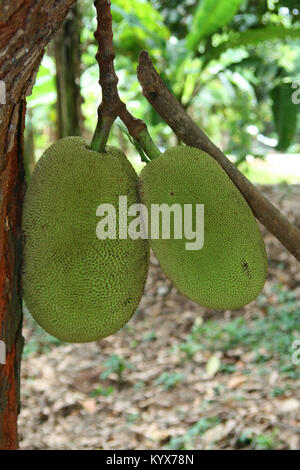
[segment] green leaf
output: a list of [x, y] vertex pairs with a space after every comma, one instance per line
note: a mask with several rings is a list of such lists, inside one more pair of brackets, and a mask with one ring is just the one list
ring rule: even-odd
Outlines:
[[137, 53], [140, 48], [148, 48], [163, 47], [170, 33], [164, 24], [161, 16], [151, 4], [150, 2], [142, 2], [139, 0], [133, 0], [129, 2], [126, 0], [115, 0], [111, 6], [113, 18], [117, 25], [115, 32], [115, 38], [121, 45], [124, 50], [132, 50]]
[[231, 33], [229, 39], [224, 42], [217, 47], [213, 48], [206, 56], [205, 61], [205, 66], [212, 60], [217, 60], [221, 54], [229, 49], [239, 48], [243, 46], [251, 45], [255, 45], [268, 40], [281, 39], [296, 38], [300, 38], [300, 28], [288, 28], [281, 26], [270, 26], [265, 28], [259, 28], [250, 30], [240, 33]]
[[286, 150], [290, 145], [294, 137], [296, 131], [298, 107], [297, 105], [293, 103], [292, 98], [294, 91], [291, 83], [281, 83], [271, 90], [272, 108], [275, 126], [278, 136], [277, 150]]
[[196, 10], [192, 24], [191, 31], [187, 37], [187, 44], [189, 48], [193, 50], [197, 49], [201, 40], [205, 37], [217, 31], [221, 27], [228, 24], [238, 10], [243, 0], [202, 0]]
[[124, 125], [123, 123], [118, 120], [115, 124], [116, 124], [119, 129], [127, 136], [129, 140], [136, 148], [141, 158], [141, 161], [148, 163], [150, 161], [149, 159], [144, 152], [141, 146], [137, 140], [132, 138], [129, 133], [127, 129]]

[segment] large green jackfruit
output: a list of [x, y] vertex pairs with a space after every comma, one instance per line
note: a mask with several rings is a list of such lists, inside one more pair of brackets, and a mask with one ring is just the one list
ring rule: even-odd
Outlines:
[[162, 239], [162, 223], [158, 239], [150, 239], [150, 244], [166, 275], [182, 293], [201, 305], [216, 309], [237, 309], [249, 303], [259, 294], [265, 282], [267, 265], [265, 248], [260, 231], [252, 212], [245, 199], [222, 168], [212, 157], [194, 147], [178, 146], [168, 150], [145, 166], [140, 175], [140, 196], [148, 211], [149, 232], [155, 221], [151, 217], [151, 206], [155, 204], [171, 206], [175, 203], [180, 205], [184, 214], [184, 204], [192, 204], [195, 223], [196, 204], [204, 204], [204, 246], [198, 250], [187, 250], [186, 245], [192, 241], [184, 237], [184, 229], [182, 239], [174, 239], [174, 224], [170, 239]]
[[24, 299], [27, 307], [38, 323], [48, 332], [61, 340], [78, 343], [93, 341], [111, 335], [127, 323], [136, 309], [142, 295], [148, 271], [149, 252], [146, 240], [118, 239], [118, 230], [116, 239], [98, 239], [96, 232], [97, 225], [100, 220], [96, 213], [99, 204], [112, 204], [116, 210], [116, 226], [118, 227], [119, 196], [127, 196], [128, 206], [138, 202], [137, 175], [125, 155], [116, 148], [108, 147], [105, 153], [92, 152], [81, 137], [67, 137], [51, 145], [38, 162], [33, 173], [25, 198], [23, 217], [24, 247], [23, 282]]

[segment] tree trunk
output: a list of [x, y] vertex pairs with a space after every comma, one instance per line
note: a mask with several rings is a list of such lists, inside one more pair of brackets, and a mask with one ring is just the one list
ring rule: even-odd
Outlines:
[[58, 138], [62, 138], [68, 136], [81, 135], [81, 125], [82, 121], [80, 85], [79, 86], [80, 74], [81, 53], [80, 46], [80, 12], [79, 7], [76, 3], [68, 14], [61, 29], [55, 36], [54, 41], [54, 50], [56, 66], [57, 102], [57, 112]]
[[22, 316], [20, 284], [21, 248], [21, 220], [24, 191], [23, 138], [26, 104], [25, 98], [31, 91], [40, 61], [44, 52], [44, 48], [63, 21], [66, 14], [75, 0], [16, 0], [6, 1], [0, 0], [0, 123], [1, 127], [0, 138], [0, 341], [5, 345], [6, 353], [5, 364], [0, 364], [0, 449], [16, 449], [18, 445], [17, 430], [17, 417], [19, 409], [19, 389], [20, 367], [23, 340], [21, 332]]

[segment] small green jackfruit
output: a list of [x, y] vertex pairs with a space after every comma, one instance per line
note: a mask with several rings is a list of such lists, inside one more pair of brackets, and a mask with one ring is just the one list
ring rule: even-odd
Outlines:
[[253, 214], [245, 199], [218, 163], [206, 153], [195, 148], [186, 146], [178, 146], [168, 150], [145, 166], [140, 175], [140, 196], [148, 211], [148, 226], [155, 225], [151, 217], [151, 208], [153, 204], [166, 204], [170, 207], [175, 203], [180, 205], [184, 214], [184, 204], [193, 204], [193, 221], [195, 221], [195, 204], [204, 204], [204, 246], [198, 250], [188, 250], [185, 245], [192, 241], [186, 237], [182, 226], [183, 239], [174, 239], [175, 229], [173, 224], [173, 235], [168, 239], [162, 239], [162, 224], [159, 239], [150, 239], [151, 246], [165, 274], [183, 294], [201, 305], [216, 309], [237, 309], [249, 303], [260, 293], [266, 278], [267, 261], [265, 248], [260, 231]]
[[51, 145], [38, 162], [35, 168], [25, 197], [23, 216], [24, 248], [23, 287], [25, 304], [37, 322], [50, 334], [64, 341], [79, 343], [94, 341], [112, 334], [121, 328], [129, 321], [139, 302], [143, 292], [149, 265], [149, 249], [146, 240], [119, 239], [117, 234], [116, 239], [98, 239], [96, 232], [97, 225], [100, 219], [95, 213], [100, 204], [111, 204], [116, 210], [116, 228], [120, 219], [118, 215], [119, 196], [127, 196], [128, 205], [138, 203], [138, 194], [137, 175], [124, 154], [114, 147], [107, 147], [106, 152], [100, 153], [90, 150], [86, 142], [80, 137], [67, 137]]

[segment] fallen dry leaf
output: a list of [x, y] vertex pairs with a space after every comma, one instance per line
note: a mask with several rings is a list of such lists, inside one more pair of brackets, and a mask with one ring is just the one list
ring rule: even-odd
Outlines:
[[289, 399], [281, 400], [277, 400], [277, 403], [279, 408], [282, 413], [287, 413], [298, 410], [300, 407], [300, 401], [294, 398], [287, 398]]
[[90, 414], [94, 414], [96, 412], [97, 408], [96, 400], [95, 400], [91, 398], [86, 400], [85, 400], [81, 402], [81, 404], [85, 411], [86, 411]]
[[224, 423], [221, 423], [205, 432], [202, 437], [201, 440], [203, 443], [205, 447], [209, 445], [214, 442], [217, 442], [223, 439], [235, 429], [236, 425], [237, 424], [235, 420], [230, 420]]
[[244, 384], [244, 383], [248, 381], [249, 378], [248, 377], [244, 375], [239, 375], [241, 376], [234, 376], [229, 379], [227, 383], [227, 387], [232, 390], [237, 388]]

